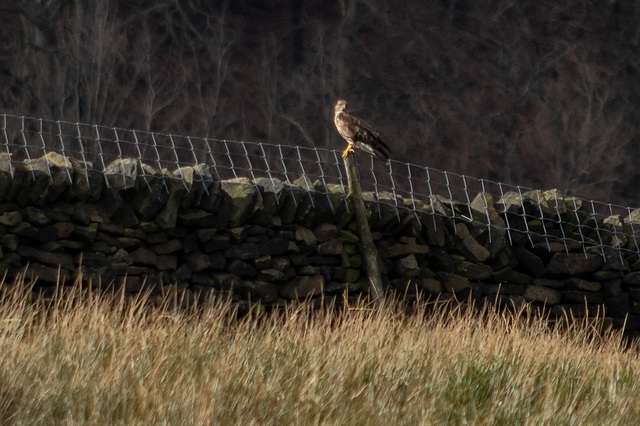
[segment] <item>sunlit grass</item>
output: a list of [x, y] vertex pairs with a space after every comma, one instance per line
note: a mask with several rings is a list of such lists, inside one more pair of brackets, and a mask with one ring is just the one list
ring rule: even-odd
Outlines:
[[304, 305], [292, 306], [282, 313], [267, 315], [258, 309], [238, 321], [230, 304], [216, 301], [205, 308], [176, 310], [170, 296], [162, 303], [149, 303], [146, 297], [131, 299], [74, 290], [48, 302], [31, 303], [31, 291], [20, 283], [3, 286], [0, 307], [0, 424], [342, 424], [635, 424], [640, 416], [640, 364], [636, 350], [622, 349], [622, 335], [612, 332], [601, 333], [593, 322], [550, 329], [545, 321], [526, 316], [526, 310], [513, 314], [457, 309], [433, 309], [421, 303], [409, 317], [398, 303], [374, 309], [364, 304], [310, 314]]

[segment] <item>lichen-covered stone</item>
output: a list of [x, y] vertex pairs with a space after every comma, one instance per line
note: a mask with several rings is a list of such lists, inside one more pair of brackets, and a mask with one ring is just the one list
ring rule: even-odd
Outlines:
[[401, 256], [405, 256], [409, 254], [429, 254], [429, 247], [426, 245], [420, 245], [413, 243], [415, 244], [395, 244], [389, 247], [385, 251], [385, 256], [392, 258]]
[[127, 251], [121, 248], [120, 248], [110, 257], [110, 261], [114, 264], [132, 265], [133, 261], [131, 257]]
[[484, 224], [490, 224], [502, 230], [506, 229], [506, 224], [501, 216], [495, 208], [493, 196], [491, 194], [482, 192], [477, 194], [471, 202], [470, 207], [473, 213], [473, 218], [474, 220]]
[[358, 269], [362, 266], [362, 256], [358, 254], [354, 254], [354, 255], [348, 257], [347, 265], [346, 266]]
[[315, 193], [307, 193], [305, 197], [302, 198], [297, 208], [294, 222], [303, 226], [312, 227], [316, 222], [318, 218], [322, 218], [325, 214], [329, 214], [329, 211], [319, 211], [320, 205], [316, 200]]
[[109, 185], [115, 189], [126, 189], [134, 186], [136, 177], [137, 177], [140, 164], [139, 159], [129, 158], [118, 158], [106, 166], [103, 172], [107, 178]]
[[461, 223], [456, 224], [456, 230], [458, 235], [460, 239], [460, 250], [469, 256], [474, 260], [478, 262], [482, 262], [487, 260], [490, 256], [490, 252], [484, 247], [480, 244], [471, 236], [469, 231], [467, 227]]
[[314, 234], [316, 238], [318, 243], [322, 243], [332, 239], [336, 238], [338, 234], [338, 230], [337, 226], [333, 224], [326, 223], [320, 225], [314, 230]]
[[456, 273], [467, 278], [471, 280], [482, 280], [490, 278], [492, 275], [492, 271], [491, 267], [487, 265], [474, 263], [466, 261], [455, 261], [455, 267]]
[[33, 160], [29, 165], [30, 169], [42, 176], [48, 177], [48, 183], [46, 178], [41, 179], [43, 184], [37, 191], [32, 191], [38, 196], [34, 200], [38, 206], [48, 202], [52, 202], [58, 199], [63, 192], [71, 186], [71, 172], [72, 164], [69, 158], [54, 152], [49, 152], [43, 157]]
[[469, 289], [471, 286], [470, 280], [468, 278], [455, 274], [443, 272], [439, 274], [440, 280], [443, 284], [445, 288], [448, 292], [454, 293]]
[[17, 211], [9, 211], [11, 212], [6, 212], [0, 215], [0, 225], [3, 225], [11, 227], [18, 225], [22, 220], [22, 215]]
[[544, 278], [537, 278], [532, 281], [532, 285], [542, 286], [552, 288], [562, 288], [564, 284], [561, 280], [556, 279]]
[[332, 239], [319, 244], [317, 250], [320, 255], [341, 255], [343, 252], [343, 244], [341, 240], [337, 239]]
[[535, 277], [541, 277], [545, 272], [545, 266], [541, 258], [525, 248], [521, 246], [515, 246], [512, 248], [512, 252], [518, 261], [526, 268], [529, 273]]
[[175, 271], [178, 267], [178, 261], [177, 256], [169, 254], [164, 255], [158, 255], [156, 265], [156, 269], [159, 271]]
[[258, 198], [258, 192], [255, 186], [251, 184], [247, 178], [239, 178], [222, 182], [221, 189], [230, 198], [230, 207], [229, 222], [230, 226], [238, 226], [244, 223], [253, 210], [254, 204]]
[[438, 294], [443, 293], [444, 289], [442, 284], [439, 280], [432, 278], [423, 278], [422, 281], [422, 285], [423, 289], [429, 293], [434, 294]]
[[565, 288], [573, 290], [580, 290], [596, 292], [601, 290], [601, 286], [600, 282], [587, 280], [575, 277], [572, 277], [564, 280]]
[[423, 233], [426, 237], [427, 244], [443, 247], [445, 244], [445, 240], [446, 236], [444, 223], [442, 218], [432, 214], [418, 213], [423, 229]]
[[308, 297], [320, 295], [323, 291], [325, 280], [320, 274], [315, 276], [302, 276], [296, 277], [293, 281], [279, 289], [279, 292], [282, 297], [289, 299], [304, 299]]
[[357, 243], [361, 240], [360, 239], [356, 234], [351, 231], [347, 230], [340, 230], [339, 233], [339, 237], [343, 242], [348, 243]]
[[420, 271], [416, 257], [412, 254], [410, 254], [405, 257], [401, 258], [396, 261], [396, 267], [399, 275], [406, 277], [417, 277], [420, 275]]
[[560, 303], [561, 299], [561, 294], [559, 291], [546, 287], [533, 285], [529, 285], [524, 292], [524, 296], [527, 301], [536, 302], [540, 302], [544, 303], [548, 305], [554, 305]]
[[161, 229], [167, 230], [175, 228], [182, 198], [186, 192], [186, 189], [182, 182], [176, 181], [167, 181], [169, 191], [169, 195], [161, 211], [155, 216], [155, 222], [159, 225]]
[[210, 257], [207, 255], [198, 251], [188, 252], [184, 257], [184, 260], [189, 267], [192, 272], [195, 273], [203, 271], [208, 269], [211, 265]]
[[67, 271], [73, 271], [76, 265], [72, 256], [68, 254], [44, 251], [25, 245], [18, 246], [18, 253], [25, 258], [32, 261], [35, 261], [54, 267], [60, 266]]
[[282, 280], [285, 276], [284, 272], [280, 271], [276, 269], [268, 268], [270, 269], [263, 269], [258, 271], [256, 277], [259, 280], [269, 282], [274, 282]]
[[640, 271], [636, 271], [625, 274], [622, 282], [627, 285], [640, 286]]
[[230, 273], [238, 276], [242, 278], [252, 278], [256, 276], [256, 268], [250, 264], [239, 259], [233, 259], [228, 265], [226, 269]]
[[34, 227], [34, 226], [27, 222], [22, 221], [17, 224], [10, 229], [11, 233], [28, 240], [31, 240], [37, 238], [40, 232], [39, 232], [38, 228]]
[[532, 282], [533, 276], [522, 273], [516, 271], [510, 268], [505, 268], [500, 270], [493, 272], [493, 280], [497, 282], [505, 282], [519, 284], [528, 284]]
[[549, 262], [545, 272], [548, 274], [575, 276], [596, 271], [602, 266], [603, 261], [602, 257], [592, 253], [588, 253], [585, 255], [582, 253], [555, 253]]
[[5, 248], [11, 251], [16, 251], [18, 247], [18, 239], [16, 235], [12, 234], [4, 234], [0, 235], [0, 245]]
[[152, 247], [151, 249], [155, 254], [160, 255], [164, 255], [168, 254], [173, 253], [181, 249], [183, 246], [182, 242], [178, 239], [174, 238], [167, 242]]
[[72, 184], [71, 189], [73, 198], [83, 202], [90, 201], [96, 201], [100, 199], [105, 185], [105, 175], [98, 170], [81, 168], [74, 168], [72, 172]]
[[13, 184], [12, 171], [13, 173], [13, 167], [11, 164], [11, 158], [10, 154], [4, 152], [0, 154], [0, 202], [3, 202]]
[[23, 268], [25, 277], [28, 281], [32, 281], [40, 283], [52, 284], [57, 286], [67, 284], [73, 277], [72, 271], [63, 269], [59, 267], [48, 266], [33, 262], [29, 264], [28, 269], [27, 267]]
[[172, 282], [176, 283], [180, 283], [185, 282], [192, 277], [192, 273], [187, 264], [182, 264], [174, 271], [170, 275]]
[[282, 192], [281, 205], [279, 213], [279, 216], [283, 224], [291, 224], [295, 219], [298, 207], [306, 195], [304, 191], [299, 188], [287, 186]]
[[141, 188], [136, 192], [129, 202], [129, 204], [133, 209], [141, 218], [144, 221], [148, 221], [154, 219], [156, 215], [160, 212], [167, 202], [169, 195], [168, 185], [166, 187], [166, 181], [160, 177], [148, 179], [148, 188]]
[[356, 244], [352, 244], [346, 243], [347, 244], [343, 244], [343, 254], [347, 256], [349, 256], [353, 255], [357, 253], [358, 249]]
[[252, 243], [243, 243], [245, 244], [235, 245], [231, 246], [224, 251], [225, 258], [230, 259], [239, 259], [243, 260], [256, 259], [261, 255], [259, 249], [257, 245]]
[[134, 251], [130, 254], [132, 261], [136, 264], [149, 265], [154, 266], [157, 262], [158, 257], [156, 253], [143, 247], [140, 247]]
[[279, 179], [273, 178], [257, 178], [255, 182], [261, 196], [260, 201], [256, 203], [253, 209], [251, 217], [252, 221], [263, 226], [267, 226], [278, 212], [281, 208], [284, 188], [284, 184]]
[[303, 226], [296, 227], [295, 236], [295, 240], [299, 243], [305, 246], [309, 247], [313, 247], [316, 243], [317, 239], [313, 232], [309, 229]]

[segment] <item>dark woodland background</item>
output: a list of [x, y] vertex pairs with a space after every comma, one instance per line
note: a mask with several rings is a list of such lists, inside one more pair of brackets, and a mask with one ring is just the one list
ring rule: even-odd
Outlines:
[[393, 2], [381, 0], [248, 0], [218, 1], [180, 0], [0, 0], [0, 112], [196, 136], [342, 149], [345, 145], [332, 126], [333, 104], [340, 96], [350, 101], [353, 111], [374, 125], [392, 149], [392, 158], [472, 176], [543, 189], [557, 188], [572, 195], [635, 206], [640, 205], [640, 48], [640, 0], [590, 0], [410, 0]]

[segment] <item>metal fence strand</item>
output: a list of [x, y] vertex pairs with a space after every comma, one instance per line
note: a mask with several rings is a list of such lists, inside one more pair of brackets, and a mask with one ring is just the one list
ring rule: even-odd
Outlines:
[[256, 183], [256, 177], [254, 173], [254, 169], [248, 152], [246, 148], [246, 144], [244, 143], [243, 142], [242, 146], [244, 153], [245, 159], [248, 165], [252, 180], [253, 184], [254, 187], [261, 202], [262, 200], [263, 202], [263, 198], [261, 193]]
[[176, 169], [181, 178], [182, 181], [184, 186], [188, 193], [189, 191], [190, 193], [190, 188], [184, 178], [182, 168], [180, 165], [180, 160], [178, 154], [176, 145], [173, 139], [173, 135], [169, 133], [169, 139], [171, 143], [171, 147], [174, 154], [176, 160], [175, 165], [176, 163]]
[[432, 218], [433, 222], [434, 230], [437, 230], [436, 212], [434, 204], [434, 193], [432, 187], [431, 177], [430, 174], [429, 167], [425, 167], [427, 178], [428, 197], [430, 205]]
[[[80, 152], [84, 167], [86, 172], [89, 163], [88, 162], [85, 151], [85, 146], [80, 128], [80, 123], [76, 123], [76, 127], [78, 134], [78, 141], [80, 149]], [[85, 173], [85, 174], [87, 185], [89, 185], [88, 173]]]
[[300, 148], [299, 146], [296, 146], [296, 151], [298, 155], [298, 164], [301, 169], [301, 177], [303, 177], [303, 180], [307, 189], [307, 191], [312, 207], [315, 208], [315, 203], [312, 194], [313, 189], [312, 188], [309, 184], [309, 179], [306, 172], [303, 164], [303, 160], [301, 155]]
[[538, 218], [542, 226], [543, 231], [542, 235], [545, 240], [548, 250], [550, 250], [549, 235], [546, 226], [544, 213], [542, 209], [542, 201], [540, 198], [540, 191], [535, 191], [536, 196], [537, 200], [537, 205], [538, 211], [540, 215], [539, 218]]
[[[43, 119], [41, 118], [38, 120], [39, 124], [39, 128], [38, 135], [41, 142], [42, 148], [43, 156], [46, 156], [47, 152], [46, 144], [44, 139], [43, 132]], [[53, 182], [53, 176], [51, 170], [50, 164], [50, 160], [48, 158], [44, 157], [46, 159], [45, 163], [47, 168], [47, 172], [50, 179], [50, 182]]]
[[419, 225], [421, 223], [417, 214], [416, 202], [414, 196], [414, 189], [412, 179], [411, 167], [410, 164], [407, 164], [407, 171], [408, 175], [407, 178], [409, 185], [410, 194], [412, 206], [412, 210], [415, 217], [418, 222]]
[[237, 176], [236, 170], [231, 153], [227, 140], [222, 141], [226, 149], [226, 155], [230, 165], [230, 168], [236, 180], [238, 179], [238, 174]]
[[492, 239], [491, 226], [492, 226], [491, 219], [489, 212], [488, 201], [486, 197], [486, 194], [485, 181], [481, 179], [481, 181], [480, 179], [482, 191], [481, 192], [483, 199], [484, 207], [486, 216], [487, 224], [488, 239], [490, 244], [492, 243]]
[[[139, 167], [143, 178], [146, 184], [151, 192], [151, 186], [147, 178], [146, 179], [146, 174], [143, 165], [142, 158], [143, 158], [141, 150], [141, 145], [136, 130], [133, 130], [132, 133], [136, 142], [135, 144], [138, 155], [137, 158], [137, 167]], [[124, 167], [122, 168], [123, 176], [123, 180], [126, 190], [126, 179]], [[160, 166], [159, 172], [163, 175], [159, 157], [158, 154], [158, 163]], [[152, 138], [154, 141], [154, 147], [156, 146], [154, 136], [151, 132]], [[165, 190], [169, 191], [165, 181]], [[120, 158], [121, 161], [123, 158]]]
[[[502, 212], [505, 219], [506, 227], [506, 232], [509, 240], [509, 244], [513, 246], [513, 241], [511, 233], [512, 228], [510, 223], [509, 216], [507, 213], [507, 209], [505, 204], [503, 204], [503, 210]], [[502, 183], [498, 184], [501, 199], [504, 199], [505, 196]]]
[[398, 206], [398, 197], [397, 197], [395, 180], [393, 177], [392, 161], [388, 161], [389, 169], [389, 176], [391, 184], [391, 188], [393, 196], [394, 201], [394, 205], [397, 217], [398, 222], [400, 222], [400, 216]]
[[604, 246], [597, 219], [597, 216], [594, 205], [594, 200], [590, 200], [590, 204], [592, 211], [593, 219], [594, 217], [595, 230], [598, 237], [598, 242], [599, 242], [598, 246], [600, 249], [602, 255], [606, 260], [606, 257], [604, 253]]
[[564, 245], [565, 253], [568, 255], [569, 251], [567, 243], [567, 237], [564, 230], [563, 224], [561, 218], [561, 213], [559, 209], [559, 203], [557, 191], [555, 191], [554, 194], [554, 200], [555, 206], [554, 206], [556, 214], [557, 214], [558, 220], [557, 222], [561, 232], [562, 236], [562, 241]]
[[[468, 189], [467, 179], [465, 175], [462, 175], [463, 186], [464, 192], [466, 199], [466, 204], [467, 206], [471, 206], [471, 202], [469, 194], [469, 187]], [[469, 208], [469, 216], [471, 217], [467, 218], [467, 219], [472, 222], [474, 221], [473, 214], [473, 209]]]
[[274, 189], [274, 193], [276, 204], [278, 205], [280, 204], [280, 200], [276, 191], [275, 190], [276, 186], [274, 178], [272, 174], [268, 159], [264, 147], [263, 143], [259, 143], [262, 155], [262, 158], [265, 164], [267, 174], [270, 180], [271, 184]]
[[453, 226], [454, 233], [457, 235], [457, 229], [455, 219], [455, 215], [456, 217], [454, 202], [453, 198], [452, 189], [449, 177], [449, 173], [445, 171], [444, 174], [448, 196], [449, 196], [449, 200], [451, 211], [451, 218]]
[[25, 122], [25, 118], [23, 115], [21, 118], [21, 134], [24, 147], [24, 151], [27, 159], [27, 163], [31, 172], [33, 180], [35, 181], [35, 174], [34, 170], [32, 166], [32, 162], [30, 154], [28, 148], [28, 143], [26, 137]]
[[[633, 222], [634, 221], [629, 220], [629, 226], [631, 230], [634, 248], [636, 249], [634, 250], [636, 253], [640, 253], [640, 248], [638, 245], [638, 237], [635, 232], [635, 228]], [[626, 208], [628, 218], [631, 218], [632, 214], [632, 211], [630, 207]]]
[[333, 204], [329, 195], [328, 186], [325, 177], [325, 172], [317, 149], [313, 147], [313, 151], [315, 154], [317, 167], [319, 168], [320, 172], [320, 178], [322, 182], [327, 200], [328, 203], [330, 207], [332, 213], [334, 212], [334, 208]]
[[11, 160], [11, 156], [12, 154], [10, 148], [10, 144], [8, 135], [7, 130], [7, 116], [5, 113], [3, 116], [3, 124], [2, 131], [3, 129], [4, 142], [6, 149], [7, 154], [9, 158], [8, 159], [8, 163], [10, 175], [13, 180], [14, 177], [14, 172], [13, 165]]
[[219, 181], [221, 178], [220, 174], [218, 170], [217, 163], [212, 151], [210, 141], [206, 138], [204, 139], [207, 151], [208, 157], [211, 161], [211, 168], [212, 166], [215, 172], [216, 176], [216, 177]]
[[[99, 128], [96, 124], [95, 128], [96, 134], [96, 139], [99, 151], [99, 155], [101, 162], [102, 166], [102, 170], [106, 170], [106, 166], [104, 158], [104, 153], [100, 137]], [[108, 180], [107, 175], [103, 173], [104, 178], [107, 185], [108, 187]], [[85, 176], [88, 180], [88, 172], [86, 168], [85, 171]]]
[[289, 175], [287, 168], [282, 150], [282, 145], [278, 145], [279, 158], [282, 165], [287, 184], [288, 187], [294, 203], [297, 207], [297, 201], [295, 196], [293, 192], [293, 185], [290, 180]]
[[[528, 220], [527, 222], [527, 217], [526, 208], [524, 204], [524, 199], [521, 188], [520, 186], [517, 186], [517, 188], [519, 196], [519, 200], [521, 204], [522, 214], [522, 218], [525, 226], [526, 232], [526, 234], [532, 247], [534, 246], [534, 243], [532, 237], [531, 238], [532, 233], [529, 227]], [[547, 248], [550, 249], [548, 245], [548, 241], [547, 244]]]

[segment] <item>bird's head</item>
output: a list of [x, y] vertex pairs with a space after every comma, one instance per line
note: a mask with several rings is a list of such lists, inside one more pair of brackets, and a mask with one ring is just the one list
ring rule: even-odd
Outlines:
[[335, 106], [334, 111], [335, 113], [344, 112], [348, 112], [348, 105], [347, 101], [341, 99], [339, 100], [338, 100]]

